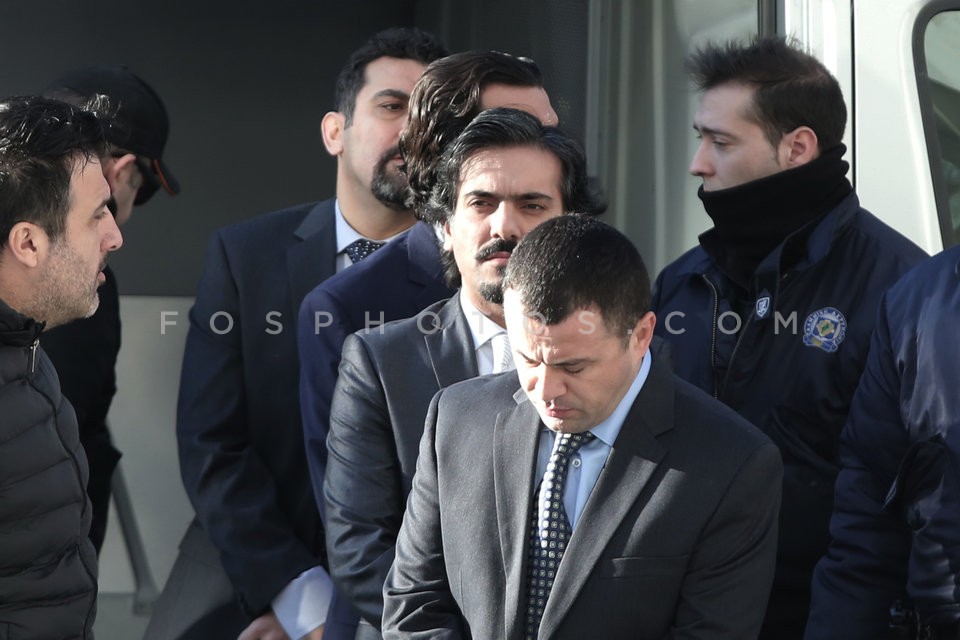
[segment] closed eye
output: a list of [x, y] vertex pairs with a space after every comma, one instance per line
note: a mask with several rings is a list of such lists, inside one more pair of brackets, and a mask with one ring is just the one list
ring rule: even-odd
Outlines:
[[518, 355], [523, 364], [529, 367], [538, 366], [539, 362], [532, 359], [526, 355], [518, 351], [515, 351], [516, 355]]

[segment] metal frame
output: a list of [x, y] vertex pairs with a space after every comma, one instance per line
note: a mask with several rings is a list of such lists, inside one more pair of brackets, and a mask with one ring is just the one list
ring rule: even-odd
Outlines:
[[133, 504], [120, 464], [114, 470], [111, 482], [112, 495], [134, 579], [133, 612], [137, 615], [149, 615], [159, 595], [136, 520]]

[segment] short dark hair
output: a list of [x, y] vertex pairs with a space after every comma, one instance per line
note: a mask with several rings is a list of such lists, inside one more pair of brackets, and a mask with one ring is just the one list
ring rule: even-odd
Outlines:
[[816, 133], [821, 152], [841, 144], [847, 113], [840, 85], [836, 79], [819, 60], [802, 50], [799, 42], [778, 37], [757, 38], [748, 44], [732, 41], [723, 45], [712, 43], [699, 49], [687, 58], [687, 69], [698, 90], [704, 91], [727, 83], [740, 83], [754, 88], [752, 108], [745, 116], [759, 125], [772, 145], [776, 147], [783, 135], [801, 126], [808, 126]]
[[108, 152], [102, 121], [96, 114], [57, 100], [33, 96], [7, 98], [0, 101], [0, 247], [4, 246], [14, 225], [23, 221], [32, 222], [42, 227], [53, 242], [64, 232], [66, 216], [70, 207], [70, 187], [72, 174], [79, 163], [102, 157]]
[[639, 320], [651, 307], [651, 291], [649, 275], [639, 252], [629, 239], [616, 229], [596, 219], [579, 216], [562, 216], [544, 222], [529, 233], [520, 241], [509, 260], [503, 284], [504, 291], [511, 289], [517, 293], [526, 311], [548, 325], [557, 325], [578, 309], [596, 307], [602, 315], [607, 331], [627, 339]]
[[334, 98], [335, 110], [344, 115], [345, 126], [351, 126], [357, 95], [365, 83], [365, 73], [368, 65], [379, 58], [388, 57], [420, 62], [425, 65], [447, 55], [447, 51], [435, 36], [425, 31], [415, 28], [403, 28], [395, 27], [378, 32], [359, 48], [352, 53], [338, 75]]
[[542, 75], [536, 63], [531, 59], [494, 51], [470, 51], [450, 55], [430, 63], [416, 84], [411, 95], [408, 123], [401, 134], [400, 145], [410, 189], [409, 207], [416, 212], [422, 211], [429, 201], [431, 188], [436, 179], [436, 172], [443, 150], [456, 138], [481, 110], [481, 93], [487, 85], [495, 83], [520, 87], [543, 87]]

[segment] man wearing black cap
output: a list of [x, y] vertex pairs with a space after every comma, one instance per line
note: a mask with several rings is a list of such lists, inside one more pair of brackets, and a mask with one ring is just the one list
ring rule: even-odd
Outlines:
[[[107, 128], [108, 156], [101, 161], [102, 172], [112, 192], [108, 206], [119, 227], [129, 220], [134, 206], [146, 203], [162, 186], [171, 196], [179, 193], [179, 185], [162, 159], [170, 122], [163, 101], [146, 82], [125, 67], [113, 65], [99, 65], [80, 68], [66, 73], [44, 90], [43, 94], [78, 106], [107, 111], [109, 124]], [[104, 271], [106, 280], [99, 290], [100, 307], [92, 317], [61, 326], [43, 334], [42, 344], [59, 372], [62, 392], [69, 399], [77, 414], [81, 442], [87, 456], [90, 470], [87, 490], [92, 504], [93, 518], [89, 536], [99, 554], [103, 543], [108, 516], [112, 474], [120, 457], [111, 440], [105, 420], [116, 389], [115, 367], [120, 344], [119, 296], [116, 280], [109, 266]]]
[[98, 97], [105, 96], [108, 103], [106, 107], [114, 118], [106, 135], [111, 146], [110, 157], [103, 162], [103, 169], [114, 201], [111, 208], [120, 227], [130, 219], [133, 206], [145, 204], [161, 186], [171, 195], [179, 194], [179, 184], [162, 158], [169, 131], [169, 121], [165, 105], [157, 93], [141, 78], [125, 67], [117, 65], [97, 65], [76, 69], [61, 76], [44, 91], [45, 96], [88, 107], [99, 102]]

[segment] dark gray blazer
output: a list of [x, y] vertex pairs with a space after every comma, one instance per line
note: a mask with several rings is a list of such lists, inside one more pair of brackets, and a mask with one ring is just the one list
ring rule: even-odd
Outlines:
[[327, 464], [324, 486], [328, 556], [332, 575], [338, 587], [359, 610], [363, 618], [376, 628], [380, 628], [383, 583], [393, 559], [395, 540], [400, 527], [416, 463], [420, 441], [430, 400], [441, 388], [478, 375], [473, 340], [457, 295], [449, 300], [435, 303], [414, 317], [353, 334], [345, 341], [340, 369], [332, 401]]
[[[539, 638], [755, 638], [760, 628], [773, 575], [782, 466], [777, 449], [763, 434], [709, 396], [676, 378], [657, 354], [649, 376], [631, 410], [572, 535], [544, 612]], [[514, 374], [476, 378], [450, 387], [435, 396], [429, 411], [415, 477], [392, 568], [385, 584], [384, 638], [462, 638], [519, 639], [523, 637], [526, 563], [538, 438], [542, 425], [536, 410], [519, 388]]]

